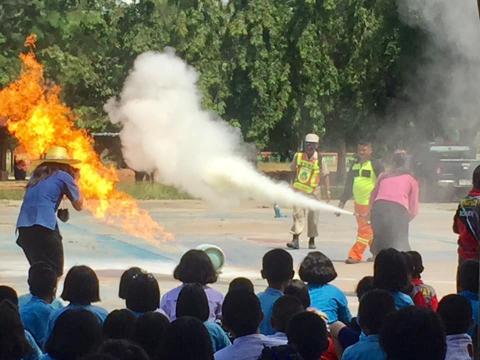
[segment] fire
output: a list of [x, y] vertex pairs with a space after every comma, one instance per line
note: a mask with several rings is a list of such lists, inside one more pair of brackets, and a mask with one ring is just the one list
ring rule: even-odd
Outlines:
[[50, 147], [54, 145], [65, 147], [73, 158], [82, 160], [78, 166], [80, 173], [79, 187], [85, 198], [86, 208], [99, 218], [109, 224], [119, 225], [129, 234], [149, 240], [170, 240], [174, 237], [151, 218], [147, 211], [140, 208], [135, 200], [131, 196], [117, 190], [118, 177], [115, 169], [104, 166], [94, 150], [91, 137], [83, 130], [76, 128], [74, 124], [75, 117], [73, 113], [60, 99], [60, 87], [55, 85], [47, 86], [43, 76], [43, 67], [36, 59], [33, 49], [35, 45], [35, 35], [30, 35], [24, 45], [29, 47], [31, 51], [20, 55], [22, 66], [20, 77], [0, 91], [0, 116], [7, 117], [7, 130], [16, 137], [30, 159], [37, 159]]

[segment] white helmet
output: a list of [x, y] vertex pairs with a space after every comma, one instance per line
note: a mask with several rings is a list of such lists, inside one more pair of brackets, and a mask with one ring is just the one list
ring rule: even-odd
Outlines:
[[305, 138], [305, 142], [312, 143], [319, 143], [319, 136], [315, 134], [311, 133], [308, 133]]

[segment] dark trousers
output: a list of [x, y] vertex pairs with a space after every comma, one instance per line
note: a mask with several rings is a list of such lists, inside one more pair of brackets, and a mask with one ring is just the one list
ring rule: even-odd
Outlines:
[[47, 228], [39, 225], [35, 225], [30, 227], [19, 227], [17, 243], [23, 250], [30, 265], [40, 262], [50, 265], [59, 278], [63, 273], [64, 258], [63, 249], [62, 238], [57, 227], [53, 230]]
[[371, 247], [371, 252], [375, 257], [382, 249], [393, 248], [400, 251], [407, 251], [411, 250], [408, 239], [409, 231], [409, 215], [407, 210], [399, 204], [387, 201], [380, 200], [375, 202], [372, 209], [371, 218], [373, 233], [373, 241]]

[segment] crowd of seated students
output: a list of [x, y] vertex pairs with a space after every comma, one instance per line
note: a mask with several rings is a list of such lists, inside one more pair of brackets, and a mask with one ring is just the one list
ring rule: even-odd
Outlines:
[[458, 271], [459, 291], [438, 300], [433, 288], [422, 282], [423, 260], [418, 252], [400, 252], [394, 249], [382, 250], [375, 258], [372, 275], [361, 279], [356, 288], [359, 304], [357, 316], [352, 316], [346, 295], [332, 283], [337, 276], [332, 260], [319, 251], [310, 252], [300, 264], [296, 280], [292, 256], [284, 249], [272, 249], [263, 256], [261, 274], [269, 286], [256, 295], [252, 282], [245, 277], [232, 280], [225, 295], [213, 288], [217, 274], [208, 256], [202, 250], [189, 250], [182, 257], [173, 274], [180, 285], [162, 295], [156, 277], [140, 268], [130, 268], [121, 275], [118, 296], [125, 301], [125, 308], [109, 311], [94, 304], [100, 301], [99, 281], [93, 269], [87, 266], [74, 266], [66, 274], [60, 299], [56, 298], [57, 274], [45, 263], [32, 264], [28, 274], [29, 294], [18, 297], [15, 290], [7, 286], [0, 286], [0, 359], [51, 360], [101, 359], [150, 360], [178, 359], [193, 360], [252, 360], [256, 359], [351, 360], [414, 360], [418, 359], [445, 360], [473, 359], [474, 352], [478, 351], [477, 334], [479, 323], [479, 261], [465, 260]]

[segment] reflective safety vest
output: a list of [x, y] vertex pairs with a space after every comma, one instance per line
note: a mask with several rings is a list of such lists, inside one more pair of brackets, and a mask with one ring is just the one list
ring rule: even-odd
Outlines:
[[304, 153], [298, 153], [295, 155], [296, 161], [296, 177], [293, 186], [296, 189], [308, 194], [311, 194], [318, 187], [320, 180], [320, 168], [318, 159], [310, 160], [306, 157], [308, 156]]
[[374, 169], [370, 160], [363, 163], [356, 163], [352, 166], [353, 178], [353, 186], [352, 190], [354, 199], [357, 204], [361, 205], [369, 205], [370, 196], [375, 187], [377, 178]]

